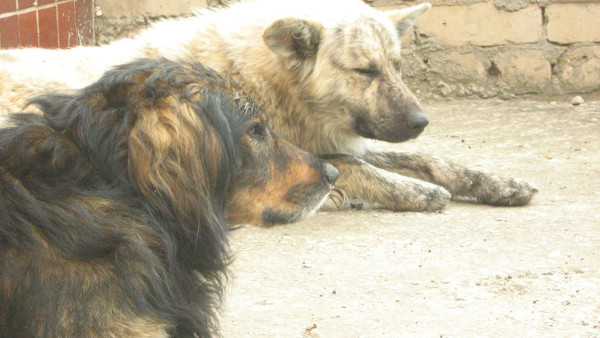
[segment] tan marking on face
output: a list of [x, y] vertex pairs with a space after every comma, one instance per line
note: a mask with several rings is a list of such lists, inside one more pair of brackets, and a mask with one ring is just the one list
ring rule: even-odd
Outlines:
[[317, 169], [311, 165], [308, 158], [301, 152], [293, 148], [288, 144], [284, 145], [283, 159], [276, 160], [287, 162], [285, 172], [280, 170], [273, 159], [267, 164], [269, 167], [269, 176], [267, 186], [256, 186], [235, 190], [232, 198], [229, 203], [227, 215], [228, 223], [233, 224], [247, 222], [258, 225], [262, 225], [262, 216], [264, 209], [270, 209], [283, 212], [296, 213], [302, 213], [304, 206], [299, 205], [286, 200], [285, 197], [291, 189], [299, 185], [304, 185], [319, 184], [321, 180], [320, 174]]

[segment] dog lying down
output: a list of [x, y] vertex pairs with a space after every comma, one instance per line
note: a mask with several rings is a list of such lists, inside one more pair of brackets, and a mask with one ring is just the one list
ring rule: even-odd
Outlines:
[[248, 95], [233, 82], [195, 62], [177, 63], [163, 59], [144, 59], [120, 66], [108, 72], [98, 81], [72, 95], [50, 94], [32, 100], [44, 114], [14, 114], [0, 130], [0, 337], [207, 337], [218, 333], [215, 311], [219, 304], [230, 256], [227, 241], [227, 225], [248, 222], [261, 225], [291, 222], [315, 211], [324, 201], [337, 177], [335, 168], [275, 136], [267, 126], [264, 115]]
[[425, 3], [410, 7], [384, 12], [372, 8], [360, 0], [255, 0], [236, 3], [227, 8], [199, 11], [194, 17], [161, 21], [131, 39], [123, 39], [102, 47], [80, 47], [69, 50], [52, 50], [28, 49], [0, 51], [0, 113], [20, 109], [27, 98], [47, 90], [78, 88], [88, 84], [109, 66], [131, 61], [136, 58], [162, 56], [172, 59], [197, 60], [223, 74], [229, 75], [262, 106], [273, 130], [291, 143], [328, 161], [341, 172], [332, 198], [326, 205], [335, 208], [348, 207], [347, 201], [356, 199], [394, 211], [434, 211], [442, 209], [453, 198], [491, 205], [516, 206], [528, 204], [538, 190], [534, 185], [522, 180], [471, 169], [433, 155], [380, 150], [371, 139], [397, 143], [418, 137], [429, 123], [422, 105], [402, 80], [403, 55], [400, 36], [412, 33], [411, 28], [430, 5]]

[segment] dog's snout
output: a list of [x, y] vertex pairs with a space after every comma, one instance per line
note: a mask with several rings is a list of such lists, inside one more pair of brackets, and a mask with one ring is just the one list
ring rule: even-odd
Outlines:
[[333, 166], [327, 163], [325, 163], [323, 167], [324, 175], [327, 181], [330, 185], [334, 185], [338, 177], [339, 173], [339, 171]]
[[410, 129], [423, 129], [429, 124], [429, 120], [425, 114], [421, 113], [418, 114], [408, 119], [407, 124]]

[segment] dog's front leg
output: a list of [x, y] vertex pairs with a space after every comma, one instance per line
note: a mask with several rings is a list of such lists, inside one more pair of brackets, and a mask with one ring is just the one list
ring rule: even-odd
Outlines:
[[352, 155], [336, 154], [321, 156], [339, 170], [339, 176], [335, 185], [338, 192], [333, 194], [334, 199], [340, 195], [344, 195], [351, 199], [358, 199], [365, 202], [378, 205], [385, 208], [397, 211], [434, 211], [442, 209], [448, 202], [451, 196], [445, 189], [439, 186], [378, 168]]
[[518, 206], [527, 204], [538, 190], [535, 186], [525, 181], [508, 177], [503, 177], [469, 169], [434, 156], [419, 154], [409, 154], [397, 152], [369, 152], [364, 155], [363, 159], [367, 162], [382, 169], [415, 178], [421, 179], [444, 187], [455, 197], [463, 197], [472, 198], [481, 203], [504, 206]]

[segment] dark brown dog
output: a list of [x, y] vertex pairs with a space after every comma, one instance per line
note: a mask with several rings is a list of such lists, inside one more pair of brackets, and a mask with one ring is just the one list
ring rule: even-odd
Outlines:
[[338, 175], [334, 168], [274, 136], [250, 98], [233, 82], [196, 63], [176, 63], [162, 59], [137, 61], [108, 72], [97, 82], [74, 95], [48, 95], [34, 100], [45, 115], [17, 114], [0, 132], [0, 337], [118, 337], [211, 336], [217, 332], [215, 310], [219, 302], [227, 265], [229, 261], [226, 219], [231, 223], [251, 222], [266, 225], [292, 221], [319, 208]]

